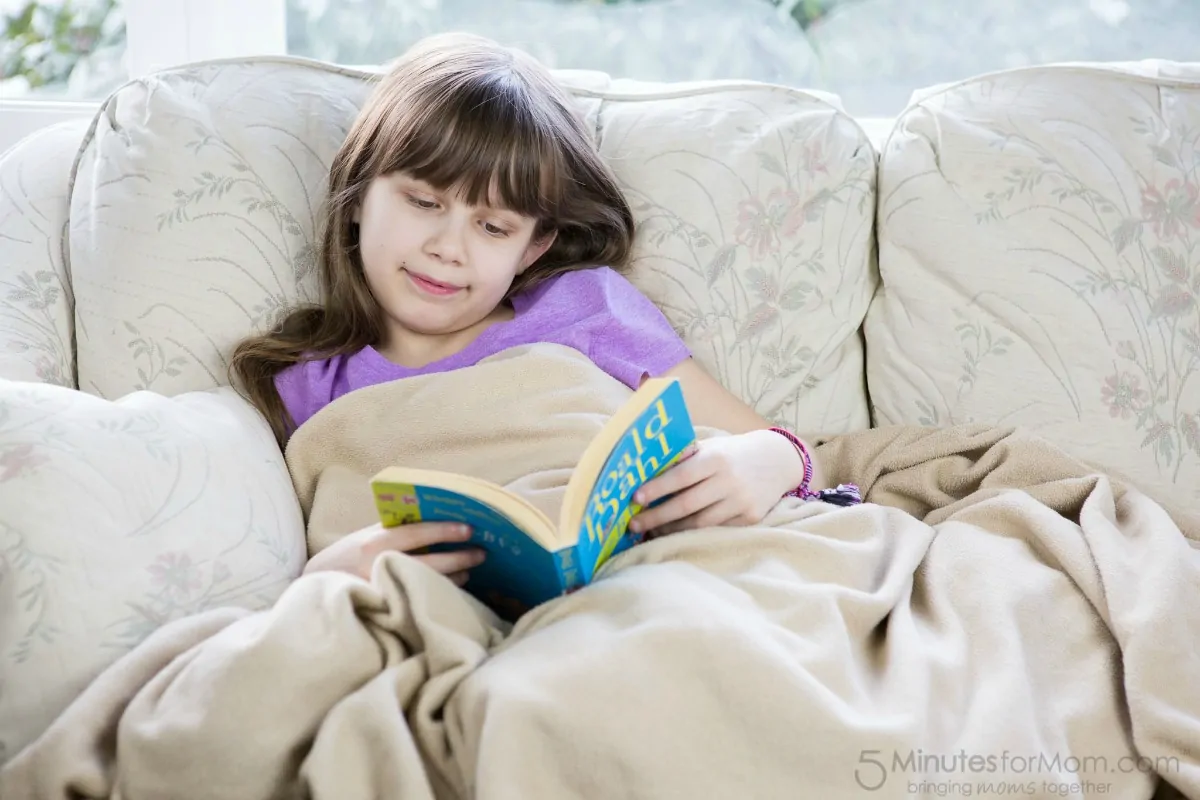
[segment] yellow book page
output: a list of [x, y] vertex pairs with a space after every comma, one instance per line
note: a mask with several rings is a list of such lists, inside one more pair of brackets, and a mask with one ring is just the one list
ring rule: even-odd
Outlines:
[[469, 496], [492, 507], [528, 533], [535, 541], [548, 550], [556, 550], [559, 544], [552, 521], [539, 509], [523, 498], [494, 483], [471, 476], [440, 471], [401, 467], [388, 467], [373, 476], [372, 481], [435, 487]]

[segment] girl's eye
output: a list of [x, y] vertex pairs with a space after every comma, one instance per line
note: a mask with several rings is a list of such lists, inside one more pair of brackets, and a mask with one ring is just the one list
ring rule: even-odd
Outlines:
[[484, 222], [483, 225], [485, 232], [492, 236], [503, 236], [507, 235], [507, 231], [503, 228], [499, 227], [492, 223], [488, 222]]
[[435, 208], [437, 204], [436, 202], [416, 197], [410, 197], [410, 202], [415, 206], [422, 209], [431, 209]]

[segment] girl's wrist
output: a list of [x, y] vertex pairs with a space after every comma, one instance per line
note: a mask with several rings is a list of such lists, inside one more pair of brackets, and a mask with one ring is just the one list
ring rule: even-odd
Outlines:
[[850, 483], [842, 484], [830, 489], [821, 488], [824, 480], [817, 461], [810, 447], [794, 434], [784, 428], [772, 427], [768, 431], [788, 443], [800, 465], [801, 476], [797, 485], [784, 491], [783, 496], [793, 496], [805, 501], [812, 500], [819, 500], [838, 506], [856, 505], [863, 502], [861, 492], [857, 485]]
[[[776, 467], [770, 471], [779, 478], [778, 485], [772, 488], [778, 489], [777, 494], [781, 497], [797, 488], [803, 483], [806, 473], [804, 460], [793, 443], [774, 429], [763, 429], [753, 433], [761, 438], [763, 448], [771, 462]], [[809, 488], [811, 488], [811, 472], [810, 475]]]

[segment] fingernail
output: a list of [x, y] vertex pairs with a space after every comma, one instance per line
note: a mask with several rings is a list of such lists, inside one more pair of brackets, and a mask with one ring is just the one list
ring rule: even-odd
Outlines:
[[642, 524], [640, 521], [634, 520], [629, 523], [628, 528], [631, 531], [635, 533], [641, 533]]
[[470, 526], [465, 524], [459, 524], [455, 526], [455, 532], [460, 535], [468, 535], [471, 531]]
[[645, 500], [645, 492], [637, 492], [634, 497], [634, 502], [640, 505], [644, 504]]

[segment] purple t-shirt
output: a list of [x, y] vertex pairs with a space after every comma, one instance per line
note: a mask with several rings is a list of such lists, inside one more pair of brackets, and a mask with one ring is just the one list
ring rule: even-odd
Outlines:
[[659, 376], [692, 355], [658, 308], [625, 278], [607, 266], [564, 273], [513, 297], [514, 318], [489, 326], [462, 351], [417, 369], [409, 368], [392, 363], [371, 346], [352, 354], [299, 363], [282, 371], [275, 379], [276, 387], [296, 426], [302, 425], [321, 408], [350, 391], [393, 380], [468, 367], [506, 348], [535, 343], [554, 343], [577, 349], [608, 374], [635, 390], [644, 376]]

